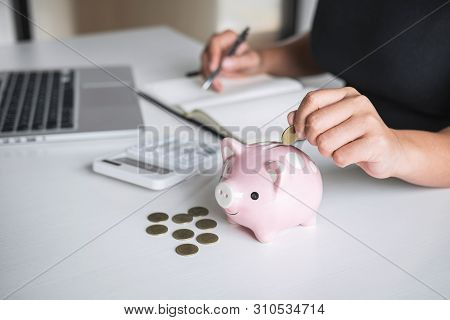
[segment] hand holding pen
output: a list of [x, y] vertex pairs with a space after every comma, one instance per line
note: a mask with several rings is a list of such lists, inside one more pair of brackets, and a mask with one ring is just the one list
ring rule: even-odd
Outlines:
[[204, 88], [211, 86], [214, 91], [222, 91], [222, 84], [217, 76], [219, 73], [227, 77], [240, 77], [255, 74], [261, 72], [261, 58], [258, 52], [250, 48], [246, 40], [249, 28], [247, 28], [239, 35], [232, 31], [226, 31], [215, 35], [210, 38], [206, 47], [202, 55], [202, 74], [207, 80], [204, 84]]

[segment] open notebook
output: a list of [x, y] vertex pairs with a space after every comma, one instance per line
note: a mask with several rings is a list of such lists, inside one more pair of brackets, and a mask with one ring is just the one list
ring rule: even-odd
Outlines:
[[300, 82], [290, 78], [272, 77], [268, 75], [258, 75], [253, 77], [234, 79], [222, 79], [224, 89], [220, 94], [210, 90], [206, 91], [201, 88], [203, 80], [199, 77], [188, 78], [186, 77], [160, 81], [146, 85], [141, 91], [181, 114], [186, 118], [193, 119], [203, 124], [211, 127], [218, 132], [227, 136], [232, 136], [244, 142], [250, 142], [240, 134], [245, 127], [261, 125], [278, 113], [298, 103], [301, 96], [303, 87]]

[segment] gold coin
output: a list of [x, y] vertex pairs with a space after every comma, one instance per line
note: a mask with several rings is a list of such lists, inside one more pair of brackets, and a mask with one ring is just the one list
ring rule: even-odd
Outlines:
[[211, 229], [216, 227], [217, 226], [217, 222], [211, 219], [204, 219], [197, 221], [195, 225], [197, 226], [196, 227], [203, 230], [206, 229]]
[[205, 233], [201, 234], [196, 237], [197, 242], [201, 244], [211, 244], [217, 242], [219, 238], [216, 234], [210, 233]]
[[182, 213], [183, 214], [178, 214], [173, 216], [172, 219], [173, 222], [179, 224], [189, 223], [193, 221], [193, 217], [191, 215]]
[[148, 216], [148, 220], [152, 222], [160, 222], [168, 220], [168, 215], [166, 213], [160, 212], [157, 212], [153, 213]]
[[173, 238], [177, 240], [184, 240], [189, 239], [194, 237], [194, 233], [192, 230], [186, 229], [178, 229], [172, 233]]
[[194, 217], [197, 217], [204, 216], [208, 215], [209, 211], [207, 208], [201, 207], [193, 207], [188, 210], [188, 214]]
[[147, 226], [146, 232], [151, 235], [160, 235], [165, 233], [169, 230], [168, 229], [165, 225], [158, 224], [154, 224], [156, 225], [152, 225], [148, 227]]
[[190, 244], [183, 244], [176, 247], [175, 250], [177, 254], [184, 256], [192, 255], [197, 253], [199, 249], [196, 245]]
[[281, 140], [282, 144], [287, 145], [292, 145], [297, 139], [297, 138], [293, 124], [291, 127], [290, 125], [287, 129], [286, 128], [282, 134]]

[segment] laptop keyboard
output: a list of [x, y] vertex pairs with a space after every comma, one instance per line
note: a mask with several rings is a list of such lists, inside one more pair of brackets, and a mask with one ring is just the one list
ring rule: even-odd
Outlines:
[[28, 131], [43, 131], [58, 129], [70, 129], [74, 128], [74, 70], [66, 71], [15, 72], [7, 73], [3, 80], [0, 80], [0, 132], [4, 134]]

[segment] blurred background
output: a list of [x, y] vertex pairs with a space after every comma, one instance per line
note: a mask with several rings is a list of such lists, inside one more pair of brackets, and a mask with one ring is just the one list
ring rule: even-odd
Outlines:
[[[159, 25], [167, 25], [199, 41], [203, 42], [214, 32], [230, 28], [239, 31], [248, 25], [252, 28], [250, 42], [254, 45], [259, 47], [264, 46], [297, 33], [302, 33], [310, 29], [317, 0], [240, 0], [237, 5], [237, 1], [223, 0], [63, 0], [1, 0], [9, 6], [14, 8], [22, 14], [14, 14], [12, 10], [0, 4], [0, 44], [8, 44], [20, 41], [39, 41], [49, 39], [49, 35], [41, 30], [37, 25], [57, 37], [62, 38], [91, 33], [115, 31], [123, 29], [138, 28]], [[33, 22], [32, 24], [24, 16], [29, 17]]]

